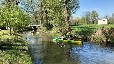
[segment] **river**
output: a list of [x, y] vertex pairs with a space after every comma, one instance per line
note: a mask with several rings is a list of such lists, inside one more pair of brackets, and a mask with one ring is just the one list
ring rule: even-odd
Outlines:
[[83, 46], [79, 46], [81, 47], [73, 45], [71, 46], [67, 44], [66, 43], [65, 47], [62, 47], [54, 43], [50, 42], [43, 42], [41, 37], [37, 34], [36, 33], [33, 37], [31, 34], [32, 33], [27, 33], [22, 36], [29, 42], [29, 46], [28, 46], [31, 58], [33, 64], [114, 64], [114, 47], [101, 47], [100, 45], [96, 45], [88, 42], [84, 42]]

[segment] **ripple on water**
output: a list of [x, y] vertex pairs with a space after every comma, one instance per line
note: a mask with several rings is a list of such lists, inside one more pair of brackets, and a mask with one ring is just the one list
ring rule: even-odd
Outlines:
[[98, 45], [94, 45], [87, 43], [86, 44], [85, 43], [83, 47], [75, 47], [77, 46], [72, 47], [71, 52], [72, 53], [74, 57], [73, 57], [74, 59], [76, 55], [77, 56], [79, 57], [80, 64], [114, 64], [114, 51], [113, 51], [109, 48], [102, 48]]

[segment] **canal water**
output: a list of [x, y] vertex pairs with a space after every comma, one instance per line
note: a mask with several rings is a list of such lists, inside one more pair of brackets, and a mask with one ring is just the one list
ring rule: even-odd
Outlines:
[[51, 42], [43, 42], [41, 36], [40, 38], [39, 33], [36, 33], [34, 36], [30, 33], [28, 33], [23, 35], [28, 42], [29, 42], [29, 46], [28, 46], [31, 58], [33, 64], [114, 64], [114, 48], [112, 47], [101, 47], [101, 46], [86, 42], [84, 42], [83, 46], [79, 46], [81, 47], [73, 45], [72, 46], [67, 44], [66, 43], [65, 47], [62, 47], [58, 45]]

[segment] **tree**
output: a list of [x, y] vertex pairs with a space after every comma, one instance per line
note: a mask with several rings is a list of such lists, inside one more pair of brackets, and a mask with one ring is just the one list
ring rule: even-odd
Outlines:
[[41, 1], [40, 6], [41, 4], [39, 12], [40, 11], [42, 12], [40, 13], [39, 13], [41, 21], [43, 26], [47, 27], [47, 25], [53, 24], [54, 27], [58, 27], [63, 26], [62, 20], [63, 21], [64, 20], [62, 12], [63, 12], [63, 9], [62, 2], [57, 0], [44, 0], [46, 1]]
[[86, 24], [90, 24], [91, 22], [91, 15], [89, 11], [85, 11], [87, 12], [83, 12], [83, 16], [82, 17]]
[[112, 13], [112, 22], [114, 25], [114, 13]]
[[98, 13], [94, 10], [92, 10], [91, 15], [92, 24], [98, 23], [96, 22], [94, 21], [97, 21], [98, 17]]
[[10, 4], [6, 1], [5, 0], [6, 4], [2, 9], [1, 7], [0, 14], [1, 14], [0, 17], [1, 20], [0, 21], [1, 23], [0, 24], [3, 26], [10, 27], [10, 36], [11, 34], [11, 30], [13, 27], [14, 30], [18, 28], [19, 27], [24, 27], [29, 24], [29, 18], [28, 14], [27, 14], [23, 12], [19, 9], [18, 5], [14, 4], [15, 3], [10, 3]]
[[70, 30], [70, 18], [72, 13], [76, 12], [76, 11], [79, 7], [79, 1], [77, 0], [64, 0], [64, 12], [65, 20], [67, 27], [68, 33]]
[[[36, 5], [37, 5], [37, 9], [36, 9], [35, 13], [32, 13], [33, 16], [39, 20], [41, 21], [37, 21], [43, 26], [46, 26], [50, 24], [54, 24], [52, 25], [56, 27], [61, 27], [65, 26], [66, 23], [67, 27], [69, 27], [70, 18], [72, 14], [72, 13], [77, 12], [75, 11], [79, 8], [79, 4], [78, 0], [40, 0], [36, 1], [39, 3], [36, 4], [31, 0], [35, 6]], [[33, 9], [32, 11], [33, 7], [31, 10], [31, 6], [26, 6], [25, 9], [25, 10], [30, 8], [31, 12], [35, 11]], [[30, 3], [26, 3], [29, 5], [32, 5]], [[25, 4], [23, 4], [25, 5], [27, 5]], [[64, 15], [63, 13], [64, 11]]]
[[112, 13], [112, 16], [108, 18], [107, 16], [108, 20], [109, 25], [110, 24], [114, 24], [114, 13]]
[[[23, 1], [23, 3], [26, 3], [28, 4], [22, 4], [26, 7], [23, 8], [25, 12], [26, 11], [28, 14], [29, 12], [34, 19], [35, 17], [36, 22], [32, 22], [32, 23], [39, 24], [42, 26], [44, 26], [48, 28], [47, 25], [54, 24], [54, 26], [58, 26], [61, 25], [57, 23], [61, 23], [62, 17], [63, 19], [62, 9], [63, 9], [61, 5], [62, 3], [60, 1], [56, 0], [38, 0], [36, 4], [34, 3], [36, 2], [33, 2], [34, 1], [36, 0], [33, 0], [32, 2], [30, 0], [31, 3], [27, 3], [27, 2]], [[34, 6], [31, 7], [33, 8], [30, 7], [33, 3], [34, 5]], [[28, 9], [31, 9], [31, 11], [28, 11]], [[35, 6], [37, 7], [34, 7]]]
[[38, 24], [39, 23], [38, 18], [38, 12], [39, 14], [38, 10], [39, 10], [38, 0], [19, 0], [19, 4], [22, 5], [20, 7], [21, 11], [23, 11], [27, 13], [32, 17], [30, 18], [34, 18], [36, 20], [32, 20], [31, 23], [32, 24]]
[[87, 24], [87, 22], [85, 22], [85, 17], [83, 17], [85, 16], [81, 17], [80, 23], [83, 24]]
[[110, 23], [110, 18], [111, 18], [109, 14], [105, 14], [103, 18], [106, 19], [107, 19], [107, 20], [110, 25], [111, 21]]
[[71, 25], [77, 25], [82, 23], [81, 20], [81, 18], [79, 17], [77, 17], [71, 20]]

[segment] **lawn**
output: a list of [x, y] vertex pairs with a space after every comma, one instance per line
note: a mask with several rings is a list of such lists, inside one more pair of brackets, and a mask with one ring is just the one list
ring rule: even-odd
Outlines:
[[82, 24], [84, 25], [72, 26], [71, 25], [71, 29], [74, 31], [81, 31], [82, 29], [86, 29], [86, 28], [94, 30], [98, 28], [103, 28], [101, 27], [109, 28], [113, 27], [114, 29], [114, 24], [103, 25], [93, 24]]
[[9, 34], [9, 30], [1, 30], [0, 33], [0, 64], [31, 64], [31, 59], [29, 55], [28, 46], [27, 42], [25, 41], [24, 40], [22, 37], [18, 36], [10, 36]]

